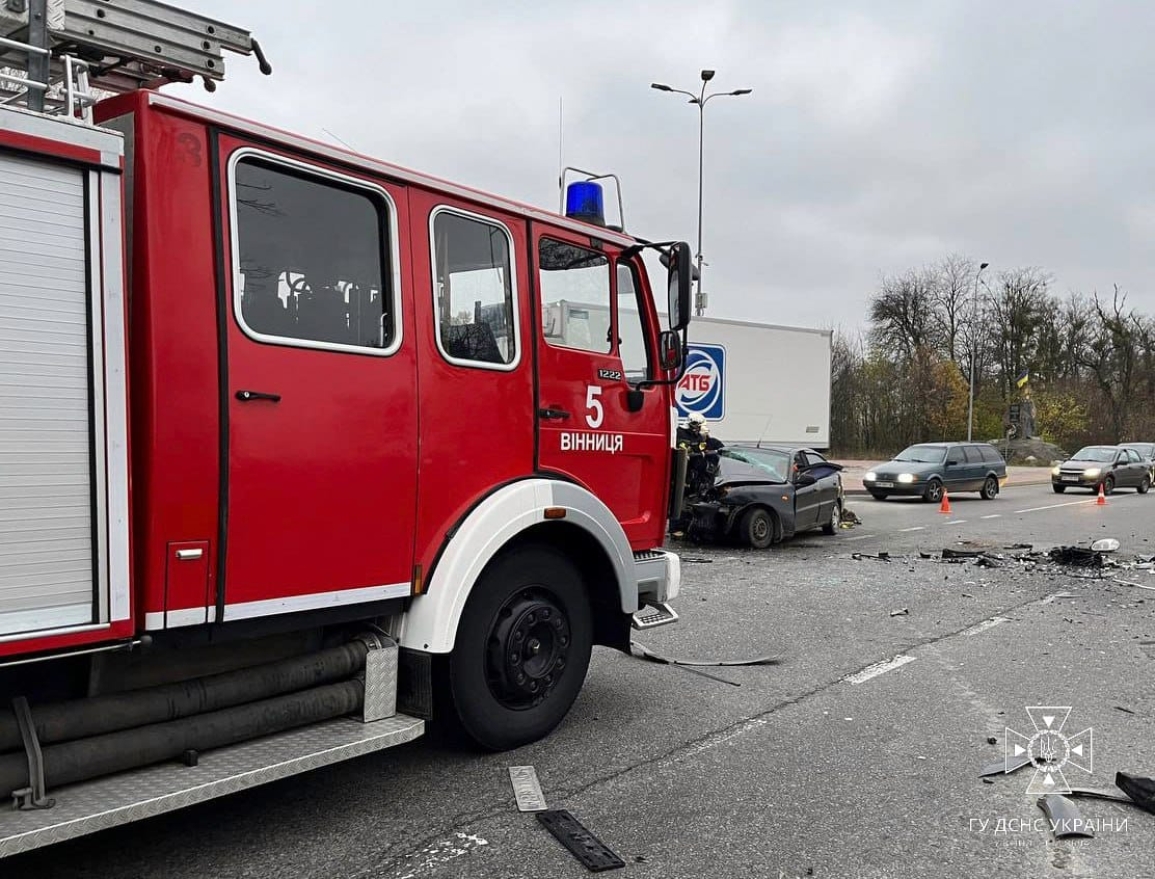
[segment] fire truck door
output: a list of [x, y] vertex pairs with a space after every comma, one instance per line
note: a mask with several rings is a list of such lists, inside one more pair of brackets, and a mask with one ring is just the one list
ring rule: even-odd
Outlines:
[[665, 467], [670, 445], [668, 405], [658, 386], [630, 394], [631, 386], [655, 369], [654, 353], [643, 328], [646, 311], [640, 308], [644, 286], [636, 264], [620, 260], [617, 248], [592, 248], [589, 238], [536, 227], [533, 238], [537, 296], [540, 313], [538, 348], [538, 467], [574, 479], [597, 495], [618, 518], [635, 550], [660, 545], [664, 536]]
[[227, 533], [223, 591], [223, 620], [368, 602], [410, 594], [416, 509], [417, 391], [409, 276], [397, 255], [407, 251], [407, 194], [404, 188], [374, 184], [245, 149], [226, 151], [233, 287], [227, 320], [228, 414]]

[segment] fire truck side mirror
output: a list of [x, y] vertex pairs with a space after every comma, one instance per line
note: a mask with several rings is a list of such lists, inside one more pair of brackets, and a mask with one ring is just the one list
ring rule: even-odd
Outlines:
[[661, 368], [666, 371], [675, 371], [681, 366], [683, 350], [680, 337], [675, 330], [666, 330], [661, 333], [659, 339], [659, 358]]
[[668, 312], [671, 330], [676, 332], [684, 329], [690, 323], [691, 307], [691, 285], [693, 270], [690, 247], [686, 242], [680, 242], [671, 247], [668, 265]]

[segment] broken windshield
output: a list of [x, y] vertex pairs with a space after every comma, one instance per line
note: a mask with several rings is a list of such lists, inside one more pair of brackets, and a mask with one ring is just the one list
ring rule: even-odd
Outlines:
[[739, 450], [731, 448], [722, 450], [718, 453], [723, 457], [749, 464], [767, 473], [777, 482], [787, 482], [787, 475], [790, 471], [791, 459], [789, 454], [781, 451], [768, 449], [745, 449]]

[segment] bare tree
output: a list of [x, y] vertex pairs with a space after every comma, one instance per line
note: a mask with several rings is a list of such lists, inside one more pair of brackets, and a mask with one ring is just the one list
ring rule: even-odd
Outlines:
[[871, 337], [874, 344], [893, 354], [899, 362], [908, 363], [914, 360], [917, 352], [935, 347], [939, 333], [939, 322], [936, 315], [935, 293], [936, 276], [933, 270], [910, 270], [902, 276], [884, 278], [879, 291], [871, 300], [868, 317], [872, 324]]
[[[934, 267], [935, 281], [933, 296], [939, 338], [941, 342], [943, 356], [958, 364], [967, 349], [970, 334], [967, 329], [974, 319], [976, 311], [975, 294], [975, 280], [978, 269], [974, 261], [957, 254], [951, 254]], [[965, 357], [969, 368], [969, 352]]]
[[1088, 344], [1081, 355], [1081, 364], [1088, 369], [1102, 395], [1110, 422], [1113, 442], [1124, 441], [1132, 406], [1136, 399], [1135, 383], [1142, 356], [1142, 347], [1145, 328], [1143, 319], [1132, 310], [1126, 308], [1126, 296], [1114, 284], [1114, 294], [1109, 305], [1095, 293], [1092, 304], [1095, 317], [1095, 325]]
[[1019, 268], [1000, 273], [997, 290], [991, 301], [990, 315], [996, 357], [1001, 373], [1001, 383], [1005, 398], [1012, 398], [1016, 381], [1023, 372], [1031, 370], [1038, 351], [1038, 334], [1045, 313], [1055, 307], [1055, 302], [1048, 292], [1050, 278], [1038, 268]]

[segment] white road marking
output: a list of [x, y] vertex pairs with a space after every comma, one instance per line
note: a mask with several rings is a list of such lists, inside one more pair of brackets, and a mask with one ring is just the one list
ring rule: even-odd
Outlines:
[[914, 661], [916, 657], [904, 654], [899, 654], [891, 659], [871, 665], [854, 674], [845, 677], [843, 681], [857, 685]]
[[1062, 503], [1015, 511], [1016, 514], [1026, 513], [1071, 506], [1076, 505], [1083, 505], [1096, 503], [1094, 498], [1089, 500]]
[[768, 720], [764, 718], [751, 718], [730, 728], [712, 734], [682, 751], [673, 754], [658, 763], [658, 767], [666, 767], [724, 744], [754, 731], [767, 724]]
[[899, 533], [903, 533], [914, 532], [918, 531], [925, 530], [925, 526], [917, 526], [903, 529], [899, 529]]
[[845, 538], [846, 541], [855, 541], [867, 539], [875, 535], [865, 534], [867, 535], [860, 535], [858, 536]]
[[993, 514], [991, 515], [983, 516], [982, 519], [987, 520], [1000, 518], [1002, 514]]
[[972, 636], [983, 632], [1003, 623], [1010, 621], [1008, 618], [999, 617], [995, 617], [983, 621], [976, 625], [963, 631], [962, 634]]
[[955, 525], [964, 524], [969, 520], [948, 520], [943, 524], [950, 525]]

